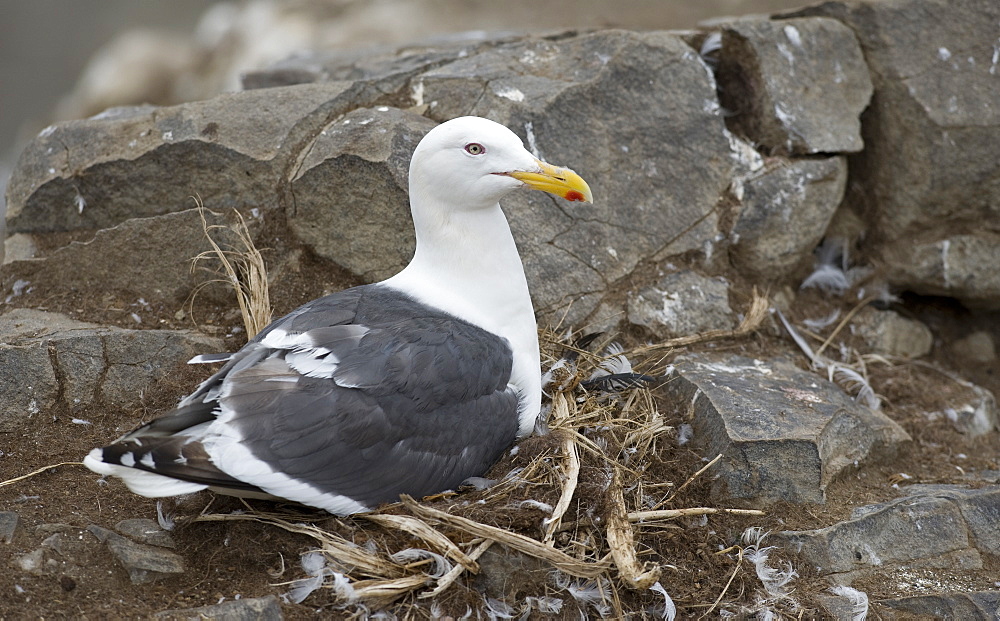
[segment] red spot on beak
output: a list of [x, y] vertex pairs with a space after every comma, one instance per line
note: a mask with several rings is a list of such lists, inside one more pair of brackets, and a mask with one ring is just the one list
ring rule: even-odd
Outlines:
[[585, 201], [585, 198], [583, 194], [579, 192], [574, 190], [569, 190], [566, 194], [564, 198], [567, 200], [576, 202], [577, 201]]

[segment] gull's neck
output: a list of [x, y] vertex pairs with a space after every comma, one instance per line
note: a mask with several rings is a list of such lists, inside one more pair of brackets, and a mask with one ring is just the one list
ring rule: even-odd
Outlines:
[[511, 383], [521, 394], [519, 437], [531, 431], [540, 408], [540, 364], [536, 323], [522, 264], [507, 221], [498, 204], [491, 208], [468, 210], [425, 209], [411, 191], [412, 210], [417, 243], [413, 259], [403, 270], [382, 283], [408, 294], [423, 303], [457, 316], [508, 340], [515, 354]]
[[503, 334], [510, 325], [529, 321], [534, 327], [534, 317], [523, 267], [506, 219], [498, 204], [486, 209], [449, 211], [442, 218], [441, 210], [425, 211], [414, 205], [413, 213], [416, 238], [415, 254], [408, 267], [384, 283], [410, 293], [425, 303], [464, 318], [490, 331]]

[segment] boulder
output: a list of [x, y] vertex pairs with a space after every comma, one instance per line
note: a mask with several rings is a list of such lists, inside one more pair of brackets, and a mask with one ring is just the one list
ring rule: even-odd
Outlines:
[[[216, 281], [219, 277], [194, 268], [194, 258], [213, 249], [204, 233], [201, 217], [190, 200], [187, 210], [157, 216], [128, 219], [119, 224], [99, 231], [89, 241], [72, 243], [57, 249], [47, 256], [11, 262], [0, 268], [0, 291], [13, 291], [17, 282], [28, 283], [27, 294], [32, 283], [57, 283], [65, 280], [65, 274], [75, 273], [72, 289], [97, 298], [113, 296], [119, 300], [142, 301], [146, 304], [164, 304], [173, 309], [180, 308], [198, 287], [199, 294], [222, 300], [232, 301], [233, 292], [228, 285], [216, 282], [204, 288], [205, 281]], [[241, 248], [233, 232], [226, 226], [232, 219], [232, 213], [206, 211], [205, 218], [212, 230], [212, 237], [224, 248]], [[246, 223], [251, 231], [259, 230], [260, 220], [251, 216]], [[199, 266], [206, 269], [214, 268], [210, 261]]]
[[918, 358], [929, 354], [933, 348], [934, 337], [929, 328], [919, 321], [905, 317], [892, 310], [878, 310], [869, 306], [857, 313], [851, 325], [852, 330], [864, 341], [869, 351], [874, 353], [907, 358]]
[[983, 591], [966, 593], [945, 593], [930, 595], [921, 595], [880, 600], [877, 609], [880, 618], [889, 621], [917, 619], [961, 619], [965, 621], [994, 621], [1000, 609], [1000, 591]]
[[844, 157], [804, 159], [770, 158], [767, 166], [742, 177], [736, 197], [740, 203], [731, 235], [730, 259], [734, 266], [751, 280], [758, 283], [779, 282], [786, 280], [807, 266], [811, 252], [820, 242], [843, 196], [847, 178], [847, 165]]
[[304, 157], [291, 182], [291, 187], [295, 200], [288, 214], [289, 225], [299, 238], [317, 254], [347, 268], [367, 281], [376, 281], [389, 277], [404, 267], [412, 257], [415, 241], [409, 207], [407, 175], [410, 157], [420, 139], [437, 124], [415, 113], [383, 106], [353, 110], [324, 128], [304, 151]]
[[722, 105], [733, 115], [728, 119], [730, 127], [771, 153], [802, 155], [859, 152], [864, 146], [861, 136], [860, 116], [872, 96], [872, 84], [865, 58], [853, 32], [835, 19], [788, 19], [779, 21], [760, 18], [747, 18], [722, 24], [722, 40], [717, 72]]
[[836, 385], [781, 360], [756, 360], [738, 356], [695, 354], [678, 357], [663, 388], [674, 406], [692, 413], [693, 443], [705, 458], [723, 455], [716, 469], [711, 494], [722, 503], [736, 498], [758, 506], [780, 500], [796, 503], [823, 503], [827, 485], [843, 472], [891, 458], [910, 440], [908, 434], [889, 418], [855, 402]]
[[[716, 204], [728, 184], [733, 164], [712, 76], [699, 56], [678, 36], [661, 32], [604, 31], [556, 40], [529, 38], [493, 48], [425, 72], [413, 79], [413, 89], [432, 117], [439, 120], [467, 114], [487, 116], [507, 125], [542, 159], [571, 167], [589, 181], [595, 193], [595, 206], [567, 205], [536, 193], [512, 195], [505, 203], [539, 306], [548, 311], [595, 290], [599, 292], [631, 272], [644, 257], [674, 255], [711, 246], [717, 233]], [[589, 305], [585, 302], [570, 311], [576, 317]], [[538, 278], [546, 272], [562, 276], [562, 280]]]
[[7, 188], [7, 223], [10, 234], [108, 228], [132, 218], [146, 217], [190, 209], [193, 196], [200, 196], [208, 207], [219, 209], [232, 207], [272, 209], [282, 202], [281, 186], [304, 141], [313, 131], [313, 122], [325, 124], [327, 116], [344, 111], [352, 98], [345, 83], [323, 84], [225, 94], [212, 99], [165, 108], [147, 106], [111, 109], [92, 118], [53, 125], [43, 131], [22, 152]]
[[995, 364], [997, 360], [997, 348], [993, 337], [988, 331], [977, 330], [953, 342], [950, 347], [955, 357], [973, 365], [988, 365]]
[[735, 315], [729, 305], [729, 285], [720, 279], [706, 277], [690, 270], [682, 270], [667, 275], [651, 286], [629, 295], [628, 300], [628, 319], [631, 324], [643, 326], [659, 336], [666, 337], [691, 335], [712, 330], [733, 329], [736, 325]]
[[590, 314], [613, 283], [626, 277], [643, 260], [696, 251], [711, 255], [718, 236], [715, 206], [729, 183], [733, 160], [710, 72], [696, 53], [677, 35], [607, 31], [592, 34], [510, 38], [470, 44], [456, 43], [415, 56], [404, 50], [368, 61], [352, 60], [340, 68], [328, 63], [313, 79], [350, 78], [354, 83], [335, 81], [253, 90], [167, 108], [128, 108], [46, 129], [24, 152], [11, 182], [9, 223], [11, 232], [103, 229], [132, 218], [160, 215], [188, 208], [192, 194], [199, 194], [211, 210], [237, 206], [267, 212], [279, 207], [307, 246], [370, 281], [388, 275], [408, 260], [411, 235], [405, 202], [406, 156], [431, 124], [417, 114], [379, 105], [383, 101], [412, 106], [439, 122], [465, 113], [487, 116], [511, 127], [539, 157], [574, 168], [590, 181], [598, 196], [597, 206], [568, 206], [540, 193], [518, 192], [504, 203], [521, 251], [536, 305], [543, 319], [560, 317], [572, 323]]

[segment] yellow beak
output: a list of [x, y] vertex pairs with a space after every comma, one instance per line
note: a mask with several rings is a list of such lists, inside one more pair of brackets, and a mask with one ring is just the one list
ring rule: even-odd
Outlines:
[[530, 188], [543, 191], [563, 198], [570, 201], [580, 201], [593, 203], [593, 196], [587, 183], [576, 173], [570, 169], [553, 166], [540, 160], [536, 160], [541, 172], [529, 172], [515, 171], [506, 174], [523, 182]]

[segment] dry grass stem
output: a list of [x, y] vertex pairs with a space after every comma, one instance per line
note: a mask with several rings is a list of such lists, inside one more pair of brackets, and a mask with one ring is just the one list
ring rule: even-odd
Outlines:
[[290, 522], [278, 516], [259, 513], [241, 513], [239, 514], [205, 514], [194, 517], [191, 521], [202, 522], [229, 521], [254, 521], [271, 525], [293, 533], [307, 535], [319, 543], [325, 555], [337, 564], [352, 574], [359, 574], [377, 578], [393, 578], [403, 576], [404, 571], [402, 567], [388, 559], [370, 552], [336, 534], [308, 524]]
[[717, 598], [705, 613], [702, 614], [698, 619], [703, 619], [709, 615], [719, 604], [722, 600], [732, 584], [742, 564], [743, 556], [743, 551], [740, 547], [737, 559], [737, 563], [729, 579]]
[[62, 466], [71, 465], [83, 466], [83, 462], [62, 462], [56, 464], [48, 465], [37, 469], [29, 473], [7, 480], [0, 482], [0, 487], [8, 486], [27, 479], [42, 473], [48, 470]]
[[472, 573], [478, 573], [479, 567], [475, 560], [466, 555], [454, 542], [421, 520], [415, 517], [385, 514], [361, 514], [360, 517], [384, 526], [408, 533], [422, 540]]
[[[465, 569], [462, 565], [457, 565], [439, 579], [435, 588], [419, 595], [419, 599], [429, 599], [441, 594], [462, 574]], [[475, 562], [495, 541], [487, 539], [482, 541], [468, 554], [468, 558]]]
[[[236, 295], [248, 340], [252, 338], [271, 322], [272, 313], [269, 297], [266, 267], [262, 256], [254, 244], [242, 214], [234, 210], [238, 221], [229, 227], [218, 225], [208, 225], [205, 215], [206, 210], [200, 198], [195, 197], [205, 236], [214, 250], [204, 252], [195, 257], [194, 264], [214, 256], [221, 264], [226, 277], [225, 282], [231, 285]], [[219, 229], [228, 229], [237, 236], [243, 248], [223, 250], [212, 236], [212, 231]]]
[[679, 487], [678, 487], [666, 502], [668, 502], [678, 495], [682, 491], [685, 489], [701, 475], [710, 468], [720, 461], [723, 455], [719, 454], [693, 474]]
[[[569, 508], [578, 485], [580, 466], [576, 437], [578, 434], [570, 435], [564, 440], [562, 450], [566, 459], [563, 466], [562, 491], [559, 499], [547, 521], [543, 542], [551, 545], [555, 534], [558, 530], [563, 516]], [[555, 394], [553, 398], [552, 415], [553, 423], [557, 425], [571, 419], [570, 408], [572, 403], [563, 392]], [[574, 412], [576, 409], [575, 404], [573, 404]]]
[[605, 572], [610, 565], [608, 555], [597, 561], [590, 562], [579, 560], [529, 537], [493, 526], [480, 523], [473, 520], [421, 505], [408, 496], [402, 496], [402, 502], [407, 509], [426, 520], [441, 523], [478, 537], [489, 539], [525, 554], [545, 561], [564, 573], [581, 578], [595, 578]]
[[631, 512], [627, 516], [629, 522], [636, 523], [647, 523], [662, 520], [667, 520], [685, 517], [704, 515], [723, 514], [727, 514], [751, 516], [762, 516], [766, 515], [765, 511], [748, 509], [724, 508], [711, 508], [702, 507], [698, 508], [689, 508], [662, 510], [655, 510]]
[[646, 590], [659, 580], [660, 568], [655, 565], [647, 570], [640, 563], [637, 556], [635, 537], [627, 513], [619, 474], [617, 468], [612, 468], [612, 480], [609, 486], [609, 512], [607, 516], [607, 541], [620, 576], [628, 587], [637, 590]]
[[824, 350], [829, 346], [844, 327], [849, 324], [855, 315], [872, 302], [876, 300], [880, 297], [877, 293], [869, 296], [862, 300], [848, 312], [826, 339], [816, 350], [814, 354], [817, 358], [821, 356]]

